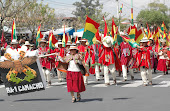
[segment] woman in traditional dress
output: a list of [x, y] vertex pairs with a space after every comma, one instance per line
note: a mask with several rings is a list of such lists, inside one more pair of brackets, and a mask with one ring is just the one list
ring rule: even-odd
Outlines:
[[68, 92], [70, 92], [72, 97], [72, 101], [73, 103], [76, 102], [76, 99], [74, 95], [74, 92], [77, 92], [77, 101], [80, 101], [81, 99], [80, 91], [81, 92], [82, 92], [86, 90], [85, 87], [83, 79], [83, 74], [82, 76], [81, 70], [79, 66], [82, 65], [83, 58], [82, 57], [79, 53], [78, 55], [78, 48], [75, 46], [70, 46], [70, 55], [67, 56], [63, 58], [63, 62], [64, 62], [68, 63], [67, 76], [66, 75], [67, 83], [67, 88]]
[[167, 54], [168, 48], [166, 45], [166, 40], [164, 39], [161, 40], [161, 45], [162, 45], [158, 54], [159, 56], [158, 64], [157, 69], [157, 70], [162, 71], [164, 72], [164, 76], [166, 74], [167, 70], [167, 66], [168, 58]]

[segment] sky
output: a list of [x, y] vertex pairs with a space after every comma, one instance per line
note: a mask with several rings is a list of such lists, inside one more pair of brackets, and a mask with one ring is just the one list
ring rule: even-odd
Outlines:
[[[66, 15], [68, 17], [72, 17], [75, 15], [72, 15], [72, 10], [73, 12], [76, 8], [72, 4], [77, 1], [79, 2], [82, 0], [43, 0], [43, 3], [46, 4], [48, 3], [50, 7], [55, 9], [55, 13], [57, 14], [62, 13]], [[116, 18], [117, 16], [117, 4], [116, 0], [99, 0], [101, 4], [102, 2], [104, 7], [103, 10], [103, 12], [105, 12], [109, 13], [109, 16], [113, 16], [113, 14]], [[141, 10], [147, 8], [147, 4], [154, 1], [155, 0], [133, 0], [134, 12], [134, 20], [140, 11]], [[129, 18], [130, 20], [131, 12], [131, 0], [119, 0], [119, 6], [120, 8], [123, 3], [122, 15], [120, 15], [124, 18]], [[170, 9], [170, 0], [160, 0], [161, 3], [165, 3]], [[39, 3], [42, 0], [38, 0]]]

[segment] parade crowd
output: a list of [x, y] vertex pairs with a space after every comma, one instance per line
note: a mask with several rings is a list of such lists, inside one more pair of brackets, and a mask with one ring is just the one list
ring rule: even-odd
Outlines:
[[[77, 41], [71, 42], [73, 41], [67, 40], [66, 47], [62, 47], [64, 43], [59, 39], [55, 45], [55, 49], [53, 50], [49, 48], [48, 41], [47, 39], [43, 38], [39, 41], [39, 45], [37, 49], [33, 46], [36, 44], [32, 44], [28, 41], [24, 41], [25, 43], [20, 42], [20, 43], [16, 40], [12, 40], [10, 44], [5, 46], [1, 46], [1, 57], [4, 53], [8, 53], [14, 59], [16, 58], [18, 50], [23, 49], [27, 52], [34, 50], [36, 50], [39, 57], [40, 63], [47, 83], [51, 86], [51, 80], [54, 75], [56, 75], [51, 72], [54, 68], [57, 73], [58, 81], [59, 82], [67, 81], [67, 88], [68, 92], [71, 92], [72, 102], [78, 101], [82, 100], [81, 99], [80, 91], [81, 92], [85, 91], [85, 85], [88, 85], [88, 78], [90, 74], [95, 75], [96, 81], [104, 80], [105, 85], [110, 85], [110, 81], [109, 76], [111, 75], [113, 79], [113, 83], [117, 85], [116, 76], [117, 71], [119, 76], [123, 75], [122, 81], [127, 81], [127, 74], [129, 73], [131, 80], [134, 80], [134, 72], [139, 71], [143, 82], [143, 86], [152, 85], [152, 73], [156, 73], [156, 71], [162, 71], [164, 75], [168, 74], [169, 60], [168, 54], [169, 48], [166, 44], [166, 39], [161, 39], [160, 49], [158, 53], [155, 50], [156, 46], [152, 37], [149, 40], [147, 37], [143, 37], [140, 41], [139, 45], [136, 46], [136, 48], [132, 48], [131, 45], [124, 40], [120, 45], [116, 44], [113, 47], [113, 39], [109, 35], [105, 37], [101, 37], [97, 38], [95, 44], [89, 45], [88, 40], [80, 37]], [[129, 37], [125, 33], [120, 36]], [[75, 91], [77, 94], [77, 101], [74, 95]]]

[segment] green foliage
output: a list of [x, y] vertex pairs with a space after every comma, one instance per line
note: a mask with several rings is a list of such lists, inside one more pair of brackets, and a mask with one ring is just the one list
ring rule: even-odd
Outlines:
[[137, 20], [142, 22], [146, 28], [146, 23], [151, 24], [149, 25], [159, 26], [161, 25], [163, 21], [164, 21], [167, 28], [169, 28], [170, 26], [170, 14], [169, 16], [167, 12], [168, 10], [168, 9], [166, 5], [153, 2], [153, 3], [148, 4], [148, 5], [150, 9], [147, 9], [141, 10], [137, 17]]
[[[109, 14], [105, 12], [105, 13], [102, 12], [103, 8], [103, 4], [100, 3], [99, 0], [81, 0], [81, 2], [76, 2], [72, 4], [75, 6], [76, 6], [76, 10], [71, 13], [74, 15], [79, 19], [80, 23], [82, 23], [81, 27], [84, 27], [85, 19], [86, 19], [86, 15], [94, 20], [99, 23], [101, 22], [102, 19], [103, 21], [103, 16], [107, 17], [108, 15]], [[103, 23], [104, 22], [100, 23], [103, 24]]]

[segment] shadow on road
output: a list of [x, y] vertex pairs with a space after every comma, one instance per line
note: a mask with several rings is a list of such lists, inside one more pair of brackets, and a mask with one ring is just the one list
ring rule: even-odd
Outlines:
[[103, 98], [94, 98], [92, 99], [83, 99], [79, 102], [86, 102], [99, 101], [103, 101]]
[[4, 99], [0, 99], [0, 103], [2, 101], [4, 101]]
[[113, 100], [126, 100], [131, 99], [133, 98], [113, 98]]
[[62, 100], [60, 99], [24, 99], [20, 100], [16, 100], [13, 102], [17, 102], [28, 101], [51, 101]]

